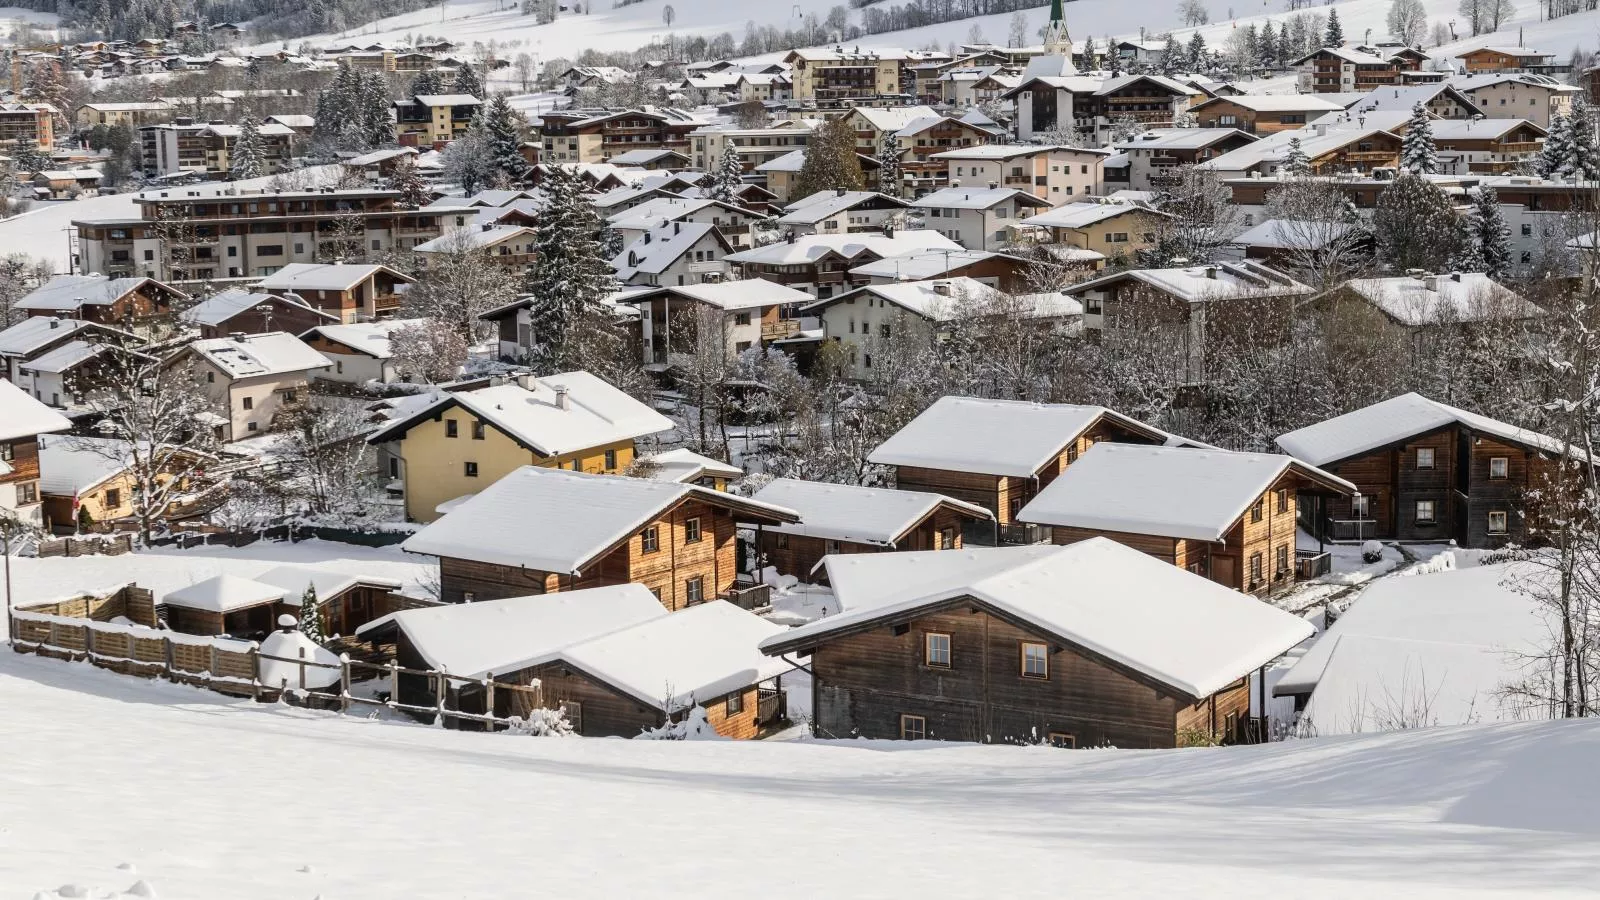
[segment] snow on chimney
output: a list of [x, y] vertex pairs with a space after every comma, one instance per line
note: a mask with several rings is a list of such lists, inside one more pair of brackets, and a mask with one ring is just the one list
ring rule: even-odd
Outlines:
[[1429, 274], [1421, 278], [1426, 289], [1431, 292], [1438, 292], [1438, 276], [1433, 274]]
[[933, 292], [940, 296], [951, 296], [952, 290], [950, 282], [946, 281], [936, 281], [932, 286]]
[[1212, 280], [1216, 280], [1218, 273], [1218, 267], [1214, 266], [1205, 266], [1205, 278]]
[[515, 376], [515, 382], [518, 387], [526, 391], [533, 391], [536, 386], [536, 378], [530, 373], [520, 373]]
[[569, 395], [568, 388], [562, 385], [558, 385], [554, 387], [555, 393], [555, 402], [556, 406], [559, 410], [566, 411], [570, 409]]

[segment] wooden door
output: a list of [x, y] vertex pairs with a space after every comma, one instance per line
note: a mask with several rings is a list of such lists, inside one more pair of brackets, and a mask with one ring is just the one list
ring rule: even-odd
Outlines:
[[1211, 580], [1230, 588], [1238, 588], [1238, 567], [1239, 561], [1236, 556], [1222, 555], [1212, 555], [1210, 558]]
[[356, 629], [371, 620], [371, 604], [370, 597], [366, 589], [357, 589], [347, 596], [343, 605], [343, 621], [341, 625], [341, 634], [348, 635], [353, 634]]

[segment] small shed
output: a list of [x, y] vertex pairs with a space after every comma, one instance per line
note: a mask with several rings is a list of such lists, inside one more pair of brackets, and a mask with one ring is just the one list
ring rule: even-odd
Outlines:
[[418, 601], [397, 597], [394, 592], [402, 586], [402, 581], [370, 575], [353, 575], [326, 569], [292, 566], [279, 566], [257, 576], [255, 582], [277, 588], [284, 598], [284, 603], [295, 608], [292, 614], [299, 616], [303, 597], [308, 586], [314, 591], [326, 635], [349, 635], [368, 622], [395, 611], [425, 604]]
[[262, 636], [273, 630], [280, 614], [297, 615], [299, 596], [292, 603], [286, 600], [284, 587], [223, 573], [166, 594], [158, 603], [158, 614], [174, 632], [202, 635], [227, 635], [235, 637]]

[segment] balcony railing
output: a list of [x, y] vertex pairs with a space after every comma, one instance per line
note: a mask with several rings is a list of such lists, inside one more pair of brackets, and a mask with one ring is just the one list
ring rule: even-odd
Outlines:
[[1296, 550], [1296, 576], [1298, 580], [1309, 580], [1331, 573], [1331, 553]]
[[761, 340], [775, 340], [789, 337], [795, 334], [800, 330], [798, 320], [789, 319], [771, 323], [763, 322], [761, 326]]
[[723, 593], [721, 598], [745, 610], [763, 609], [771, 604], [771, 586], [766, 584], [742, 584], [736, 583], [733, 587]]
[[1048, 543], [1052, 536], [1050, 527], [1027, 523], [1012, 523], [998, 526], [999, 543], [1016, 545]]

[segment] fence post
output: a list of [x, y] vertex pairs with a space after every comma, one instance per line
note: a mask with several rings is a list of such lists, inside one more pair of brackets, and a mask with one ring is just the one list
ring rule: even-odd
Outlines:
[[436, 714], [435, 726], [441, 728], [445, 727], [445, 707], [447, 691], [447, 679], [442, 669], [435, 674]]
[[[491, 720], [495, 715], [495, 683], [493, 673], [489, 671], [486, 675], [485, 684], [485, 713]], [[494, 730], [492, 721], [487, 721], [485, 730], [490, 731]]]
[[306, 675], [306, 668], [305, 661], [306, 655], [304, 646], [297, 647], [300, 661], [298, 665], [299, 681], [299, 687], [302, 692], [306, 692], [307, 688], [305, 679]]
[[93, 664], [96, 653], [94, 629], [87, 624], [82, 626], [84, 632], [85, 654], [85, 658]]
[[210, 688], [217, 669], [217, 649], [215, 643], [208, 643], [208, 652], [209, 658], [207, 670], [205, 674], [207, 687]]
[[392, 708], [396, 704], [400, 702], [399, 679], [399, 668], [396, 660], [391, 660], [389, 664], [390, 688], [391, 698], [389, 704]]
[[254, 702], [260, 702], [262, 684], [261, 683], [261, 662], [259, 644], [252, 642], [250, 657], [252, 661], [252, 698]]
[[340, 709], [341, 715], [347, 714], [350, 706], [350, 689], [351, 685], [350, 660], [348, 653], [340, 653]]
[[175, 681], [174, 669], [175, 663], [175, 655], [172, 641], [170, 637], [163, 636], [164, 656], [164, 675], [171, 681]]

